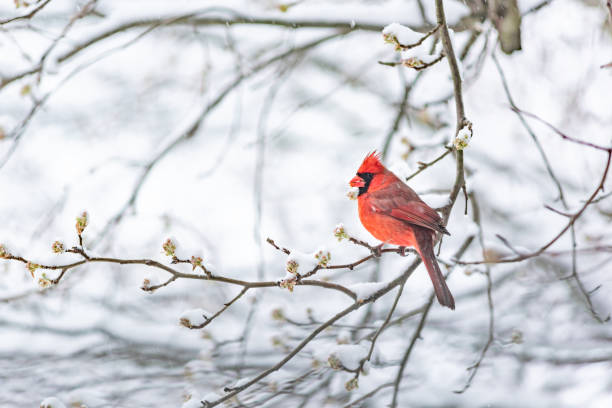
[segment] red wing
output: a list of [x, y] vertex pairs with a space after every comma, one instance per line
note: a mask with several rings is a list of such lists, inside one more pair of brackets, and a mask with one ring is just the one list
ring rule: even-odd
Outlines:
[[[438, 214], [424, 203], [412, 203], [401, 207], [393, 209], [388, 214], [393, 217], [407, 222], [413, 224], [428, 228], [443, 233], [448, 233], [445, 228], [441, 225], [442, 221]], [[433, 214], [429, 213], [433, 211]]]
[[369, 195], [371, 207], [374, 211], [400, 220], [409, 223], [447, 234], [449, 233], [442, 224], [442, 220], [438, 213], [421, 200], [415, 192], [404, 184], [373, 192]]

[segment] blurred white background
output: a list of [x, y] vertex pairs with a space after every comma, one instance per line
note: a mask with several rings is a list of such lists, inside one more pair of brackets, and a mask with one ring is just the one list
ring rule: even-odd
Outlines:
[[[74, 218], [86, 210], [90, 217], [83, 244], [90, 255], [131, 259], [150, 258], [169, 264], [160, 247], [168, 236], [176, 240], [178, 257], [201, 256], [215, 274], [248, 281], [275, 281], [284, 278], [286, 256], [265, 242], [268, 236], [282, 246], [308, 253], [323, 245], [331, 252], [333, 264], [349, 263], [369, 254], [367, 249], [334, 239], [333, 228], [342, 222], [350, 234], [376, 244], [358, 221], [356, 202], [345, 197], [349, 182], [367, 151], [385, 149], [385, 163], [406, 177], [445, 152], [456, 132], [453, 87], [446, 59], [422, 71], [377, 64], [401, 58], [380, 34], [384, 26], [396, 21], [424, 33], [436, 24], [434, 1], [191, 1], [29, 1], [14, 0], [0, 4], [0, 242], [12, 254], [40, 264], [59, 265], [82, 259], [78, 254], [53, 254], [50, 244], [60, 239], [67, 248], [77, 244]], [[468, 192], [478, 198], [481, 223], [473, 223], [473, 209], [461, 194], [452, 211], [440, 253], [458, 308], [454, 312], [433, 303], [402, 375], [398, 406], [507, 407], [612, 407], [612, 328], [606, 320], [612, 308], [612, 200], [610, 179], [574, 225], [576, 252], [572, 257], [572, 234], [569, 230], [544, 253], [521, 262], [467, 266], [454, 264], [453, 256], [468, 237], [474, 237], [462, 260], [495, 260], [516, 255], [496, 235], [503, 236], [520, 255], [536, 251], [568, 225], [568, 218], [544, 207], [574, 215], [602, 181], [607, 153], [566, 141], [544, 124], [525, 117], [564, 193], [564, 205], [533, 138], [511, 107], [494, 57], [498, 61], [515, 104], [578, 139], [610, 147], [612, 79], [612, 47], [610, 12], [600, 0], [518, 0], [522, 48], [507, 56], [499, 47], [497, 27], [479, 0], [444, 1], [462, 71], [466, 115], [475, 132], [464, 153]], [[46, 396], [91, 407], [181, 406], [185, 400], [224, 395], [223, 389], [272, 367], [322, 323], [354, 302], [342, 293], [320, 287], [296, 286], [293, 292], [275, 287], [250, 290], [202, 331], [179, 326], [181, 312], [199, 307], [214, 313], [240, 292], [241, 286], [182, 278], [150, 294], [140, 290], [144, 278], [160, 284], [171, 276], [152, 267], [94, 263], [69, 270], [57, 286], [41, 289], [22, 262], [2, 260], [0, 264], [0, 407], [37, 406]], [[367, 375], [359, 376], [359, 389], [347, 391], [345, 385], [355, 374], [330, 368], [326, 358], [338, 343], [370, 345], [366, 338], [381, 325], [393, 303], [396, 290], [330, 326], [281, 369], [231, 400], [228, 406], [343, 407], [377, 389], [376, 393], [353, 406], [387, 407], [400, 364], [433, 290], [422, 265], [408, 280], [394, 314], [395, 323], [379, 335]], [[319, 271], [315, 277], [344, 285], [373, 281], [388, 282], [400, 275], [413, 260], [390, 253], [352, 269]], [[408, 181], [432, 207], [444, 206], [455, 179], [455, 161], [452, 153]], [[489, 337], [491, 310], [487, 296], [487, 271], [492, 279], [493, 339], [469, 388], [460, 394]], [[421, 53], [434, 49], [434, 35], [419, 48]], [[174, 267], [188, 274], [192, 267], [180, 264]], [[288, 320], [272, 318], [279, 309]]]

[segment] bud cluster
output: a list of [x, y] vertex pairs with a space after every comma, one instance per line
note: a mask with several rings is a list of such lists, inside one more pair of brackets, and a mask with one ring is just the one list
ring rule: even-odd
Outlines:
[[358, 379], [359, 378], [355, 377], [345, 383], [345, 389], [348, 391], [352, 391], [358, 388]]
[[402, 58], [401, 64], [406, 67], [411, 68], [417, 68], [415, 69], [423, 68], [428, 64], [422, 60], [424, 59], [417, 57], [419, 56], [413, 56], [403, 59]]
[[41, 266], [37, 264], [29, 261], [26, 263], [26, 267], [30, 273], [33, 279], [35, 277], [34, 274], [36, 270]]
[[287, 272], [296, 275], [298, 274], [299, 263], [296, 261], [298, 260], [292, 259], [291, 258], [287, 260], [286, 267]]
[[279, 286], [282, 288], [288, 289], [291, 292], [293, 292], [294, 287], [296, 283], [296, 279], [295, 277], [293, 278], [284, 279], [279, 282]]
[[319, 266], [326, 267], [331, 258], [331, 253], [325, 249], [320, 249], [316, 251], [314, 256], [316, 260], [317, 258], [318, 264]]
[[344, 227], [343, 224], [339, 224], [335, 227], [334, 232], [334, 236], [339, 240], [337, 241], [342, 241], [343, 239], [347, 239], [349, 238], [347, 233], [346, 232]]
[[59, 241], [55, 241], [52, 245], [52, 250], [53, 252], [58, 254], [64, 252], [65, 250], [63, 243]]
[[331, 368], [337, 370], [339, 370], [343, 368], [342, 364], [340, 360], [335, 354], [331, 354], [328, 358], [328, 363]]
[[76, 230], [78, 235], [81, 235], [84, 231], [85, 229], [88, 225], [88, 214], [85, 210], [81, 215], [81, 216], [76, 217], [76, 226], [75, 224]]
[[396, 51], [400, 51], [406, 49], [414, 47], [421, 43], [427, 36], [417, 32], [409, 28], [398, 23], [392, 23], [386, 26], [385, 26], [382, 32], [385, 43], [393, 44]]
[[166, 256], [175, 256], [176, 244], [175, 246], [174, 242], [169, 238], [163, 243], [162, 248]]
[[192, 270], [195, 270], [197, 266], [198, 267], [202, 267], [202, 263], [203, 261], [202, 257], [191, 256], [190, 262], [192, 266]]
[[193, 327], [190, 320], [188, 318], [184, 317], [183, 317], [179, 319], [179, 324], [190, 329]]
[[464, 125], [459, 131], [456, 136], [453, 143], [456, 149], [460, 151], [465, 149], [468, 145], [473, 135], [472, 122], [466, 121]]

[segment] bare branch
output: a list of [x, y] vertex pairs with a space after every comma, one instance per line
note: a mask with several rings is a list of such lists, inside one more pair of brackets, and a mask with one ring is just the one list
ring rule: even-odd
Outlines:
[[224, 307], [223, 307], [213, 315], [210, 317], [206, 317], [205, 322], [200, 325], [191, 325], [187, 328], [194, 329], [201, 329], [205, 327], [229, 308], [233, 304], [245, 294], [249, 289], [249, 287], [244, 287], [237, 295], [228, 302], [224, 304]]
[[612, 146], [602, 146], [592, 143], [580, 140], [569, 136], [558, 129], [548, 122], [542, 119], [536, 115], [522, 110], [516, 107], [512, 107], [513, 111], [519, 112], [526, 116], [530, 117], [542, 123], [548, 127], [560, 136], [560, 137], [573, 143], [579, 144], [593, 148], [599, 150], [606, 152], [612, 152]]
[[511, 258], [505, 258], [497, 260], [465, 261], [457, 261], [458, 264], [467, 265], [499, 263], [509, 263], [518, 262], [541, 255], [556, 242], [559, 238], [565, 234], [593, 201], [596, 197], [598, 193], [602, 190], [608, 174], [612, 157], [612, 148], [608, 153], [608, 155], [602, 176], [598, 184], [593, 193], [589, 196], [584, 204], [569, 220], [567, 225], [550, 240], [536, 251]]
[[415, 345], [417, 340], [420, 336], [423, 329], [429, 312], [435, 298], [435, 294], [431, 294], [423, 311], [418, 325], [413, 334], [408, 347], [405, 351], [400, 363], [400, 367], [395, 378], [393, 396], [390, 406], [392, 408], [397, 407], [398, 401], [398, 394], [404, 370], [410, 355]]
[[419, 168], [419, 169], [410, 175], [406, 177], [405, 181], [408, 181], [429, 167], [430, 167], [438, 162], [448, 155], [448, 154], [452, 152], [452, 147], [446, 146], [445, 147], [445, 152], [440, 155], [431, 161], [429, 162], [418, 162]]
[[[487, 300], [489, 312], [489, 324], [487, 341], [484, 346], [477, 361], [473, 365], [468, 368], [470, 374], [463, 388], [453, 392], [460, 394], [465, 392], [470, 387], [487, 352], [494, 340], [494, 332], [495, 328], [494, 319], [494, 307], [492, 295], [492, 286], [491, 271], [489, 266], [485, 265], [486, 288]], [[478, 237], [482, 253], [484, 257], [486, 250], [484, 242], [484, 235], [480, 215], [480, 209], [475, 194], [471, 193], [471, 199], [474, 222], [478, 225]]]
[[232, 388], [226, 388], [228, 394], [223, 397], [212, 402], [208, 401], [202, 401], [203, 405], [208, 408], [216, 406], [232, 398], [238, 394], [284, 366], [289, 361], [313, 339], [320, 333], [328, 327], [345, 316], [371, 302], [375, 301], [397, 286], [405, 282], [420, 263], [420, 260], [416, 259], [411, 265], [402, 275], [390, 282], [383, 288], [378, 291], [369, 298], [363, 301], [354, 303], [331, 318], [316, 329], [293, 349], [290, 353], [276, 364], [258, 375], [244, 384], [240, 386]]
[[206, 117], [224, 100], [227, 95], [246, 79], [252, 76], [276, 62], [280, 61], [293, 54], [304, 52], [321, 44], [338, 37], [346, 34], [348, 32], [344, 31], [328, 35], [276, 55], [254, 66], [247, 73], [241, 73], [230, 83], [213, 99], [202, 108], [199, 114], [195, 116], [195, 120], [187, 126], [185, 130], [181, 131], [166, 147], [150, 159], [143, 169], [133, 188], [130, 196], [118, 212], [111, 218], [106, 226], [98, 236], [96, 241], [103, 239], [110, 231], [112, 228], [120, 222], [125, 214], [135, 203], [141, 189], [152, 170], [166, 155], [175, 149], [178, 145], [191, 138], [196, 134]]
[[366, 400], [372, 397], [381, 390], [385, 388], [391, 387], [394, 383], [390, 382], [382, 384], [371, 391], [367, 393], [361, 397], [345, 405], [343, 408], [349, 408], [354, 407]]
[[440, 61], [444, 58], [444, 53], [442, 53], [437, 57], [429, 62], [425, 62], [421, 59], [416, 57], [413, 58], [403, 59], [398, 62], [377, 61], [379, 64], [392, 67], [398, 66], [400, 65], [420, 71], [430, 67], [434, 65]]
[[0, 25], [8, 24], [9, 23], [20, 20], [28, 20], [32, 18], [50, 2], [52, 0], [44, 0], [44, 1], [34, 8], [28, 13], [23, 15], [10, 18], [2, 20], [0, 20]]

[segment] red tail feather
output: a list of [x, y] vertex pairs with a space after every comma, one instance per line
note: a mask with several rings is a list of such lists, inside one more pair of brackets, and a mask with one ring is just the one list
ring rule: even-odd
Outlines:
[[448, 307], [453, 310], [455, 309], [455, 301], [447, 285], [444, 277], [440, 269], [434, 253], [431, 232], [426, 230], [415, 231], [415, 235], [417, 242], [417, 249], [428, 272], [431, 280], [433, 284], [435, 293], [438, 300], [441, 305]]

